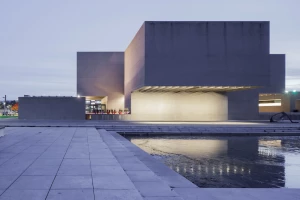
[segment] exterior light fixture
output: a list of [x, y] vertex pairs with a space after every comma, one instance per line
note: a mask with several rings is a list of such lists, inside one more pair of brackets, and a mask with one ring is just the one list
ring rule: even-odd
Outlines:
[[80, 98], [80, 95], [77, 95], [78, 98]]
[[293, 90], [294, 94], [296, 91], [297, 90]]
[[285, 93], [289, 93], [290, 92], [286, 90]]

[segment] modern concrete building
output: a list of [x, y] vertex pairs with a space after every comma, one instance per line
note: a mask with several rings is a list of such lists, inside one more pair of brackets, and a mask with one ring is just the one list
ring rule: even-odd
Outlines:
[[270, 23], [265, 21], [241, 22], [211, 22], [189, 21], [158, 22], [146, 21], [140, 28], [127, 48], [124, 52], [77, 52], [77, 94], [87, 98], [86, 112], [99, 108], [100, 104], [102, 109], [120, 109], [129, 108], [131, 115], [130, 120], [179, 121], [209, 121], [258, 119], [259, 111], [259, 93], [282, 93], [285, 89], [285, 54], [270, 54]]

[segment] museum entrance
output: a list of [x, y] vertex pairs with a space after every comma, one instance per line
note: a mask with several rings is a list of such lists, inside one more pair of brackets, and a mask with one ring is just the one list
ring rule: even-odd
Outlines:
[[106, 105], [104, 104], [102, 104], [101, 100], [86, 100], [86, 110], [85, 108], [86, 114], [101, 114], [105, 112], [106, 112]]

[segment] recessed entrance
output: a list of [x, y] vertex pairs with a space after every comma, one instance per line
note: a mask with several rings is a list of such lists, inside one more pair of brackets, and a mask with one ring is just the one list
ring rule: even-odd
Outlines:
[[98, 114], [106, 112], [107, 97], [93, 96], [88, 96], [86, 97], [85, 110], [86, 114]]

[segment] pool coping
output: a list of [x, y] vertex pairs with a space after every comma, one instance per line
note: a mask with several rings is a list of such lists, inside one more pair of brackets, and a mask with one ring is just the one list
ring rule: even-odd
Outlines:
[[[162, 178], [180, 197], [186, 200], [205, 199], [214, 199], [218, 200], [223, 199], [245, 199], [246, 195], [247, 197], [246, 199], [262, 200], [267, 199], [279, 200], [283, 199], [288, 200], [297, 199], [298, 196], [300, 196], [300, 188], [202, 188], [196, 185], [189, 180], [184, 177], [164, 164], [136, 145], [131, 142], [122, 135], [114, 131], [107, 131], [117, 140], [121, 142], [128, 150], [135, 149], [136, 152], [140, 152], [147, 158], [153, 162], [163, 166], [167, 167], [172, 174], [176, 173], [178, 177], [182, 177], [184, 181], [176, 180], [177, 182], [170, 183], [165, 177], [158, 176]], [[194, 185], [193, 187], [186, 187], [187, 181]], [[182, 185], [185, 187], [174, 187], [174, 183], [176, 185]], [[169, 134], [160, 134], [157, 136], [165, 136]], [[157, 171], [151, 169], [157, 176]], [[138, 155], [134, 155], [139, 159], [140, 159]], [[152, 134], [148, 136], [153, 136]]]
[[247, 133], [249, 132], [231, 133], [226, 133], [216, 132], [208, 133], [188, 132], [184, 133], [182, 132], [178, 133], [170, 132], [161, 132], [163, 133], [155, 132], [129, 132], [115, 131], [119, 134], [123, 136], [228, 136], [226, 137], [235, 136], [244, 136], [242, 137], [249, 136], [254, 136], [252, 137], [259, 136], [300, 136], [300, 132], [292, 133], [294, 132], [286, 132], [282, 133], [278, 132], [273, 133], [263, 132], [255, 132]]
[[[112, 131], [107, 131], [113, 137], [118, 141], [131, 152], [132, 152], [134, 156], [142, 162], [155, 174], [160, 178], [167, 184], [168, 184], [171, 189], [174, 188], [199, 188], [199, 187], [184, 177], [180, 174], [170, 168], [163, 163], [152, 156], [150, 154], [131, 142], [121, 135], [116, 132]], [[170, 177], [177, 180], [176, 182], [170, 182]]]

